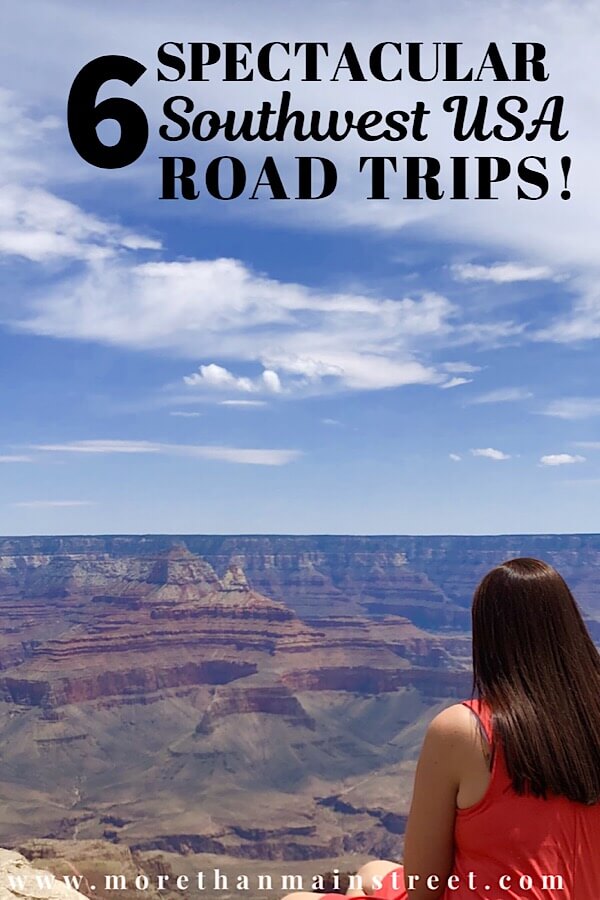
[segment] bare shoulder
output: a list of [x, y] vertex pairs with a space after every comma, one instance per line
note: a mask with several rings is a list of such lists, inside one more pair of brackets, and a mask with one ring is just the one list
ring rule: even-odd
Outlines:
[[476, 718], [468, 707], [460, 703], [456, 703], [439, 712], [431, 721], [427, 730], [427, 737], [430, 741], [463, 745], [470, 744], [477, 731]]
[[449, 786], [453, 790], [452, 803], [455, 803], [455, 793], [459, 789], [465, 770], [472, 760], [473, 738], [473, 725], [470, 720], [474, 718], [468, 708], [460, 704], [455, 704], [439, 712], [431, 721], [427, 729], [419, 758], [418, 770], [429, 783]]
[[428, 727], [424, 744], [427, 748], [428, 756], [446, 760], [445, 764], [461, 781], [466, 773], [489, 768], [490, 758], [490, 748], [479, 727], [477, 718], [467, 706], [459, 703], [446, 708], [434, 717]]

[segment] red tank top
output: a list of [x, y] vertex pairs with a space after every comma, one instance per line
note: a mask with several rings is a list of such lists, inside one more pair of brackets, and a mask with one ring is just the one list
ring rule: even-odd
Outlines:
[[[457, 809], [454, 830], [455, 853], [452, 874], [455, 878], [443, 895], [443, 900], [600, 900], [600, 802], [588, 807], [561, 796], [550, 796], [546, 800], [528, 795], [518, 795], [513, 789], [500, 746], [494, 749], [491, 777], [486, 793], [478, 803], [464, 810]], [[375, 892], [368, 900], [411, 900], [404, 886], [403, 870], [401, 866], [384, 878], [382, 888]], [[478, 717], [489, 743], [493, 747], [492, 719], [489, 709], [477, 700], [463, 701]], [[335, 900], [336, 894], [324, 895], [323, 900]]]
[[[600, 803], [588, 807], [561, 796], [549, 796], [546, 800], [527, 795], [519, 795], [513, 790], [501, 749], [495, 746], [490, 783], [483, 798], [474, 806], [457, 811], [455, 823], [455, 855], [453, 871], [459, 877], [461, 885], [466, 884], [469, 872], [475, 873], [477, 890], [445, 891], [444, 900], [485, 897], [493, 900], [600, 900]], [[491, 747], [493, 743], [491, 714], [487, 705], [475, 700], [464, 702], [478, 717]]]

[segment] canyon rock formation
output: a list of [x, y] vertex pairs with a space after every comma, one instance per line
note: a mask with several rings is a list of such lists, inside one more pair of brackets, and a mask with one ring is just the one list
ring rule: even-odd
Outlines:
[[0, 849], [0, 900], [47, 900], [85, 900], [85, 896], [59, 879], [55, 879], [49, 871], [32, 866], [24, 855], [13, 850]]
[[474, 584], [491, 565], [513, 555], [537, 555], [554, 562], [569, 580], [597, 636], [600, 626], [600, 597], [595, 577], [600, 561], [600, 537], [571, 535], [485, 538], [198, 536], [0, 538], [0, 732], [2, 739], [0, 841], [15, 848], [33, 841], [97, 841], [141, 855], [205, 854], [249, 861], [334, 859], [356, 854], [398, 856], [410, 797], [414, 764], [427, 723], [436, 711], [471, 692], [469, 607]]

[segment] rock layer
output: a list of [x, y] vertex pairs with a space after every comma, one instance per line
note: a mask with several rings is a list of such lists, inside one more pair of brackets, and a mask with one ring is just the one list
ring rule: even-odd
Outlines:
[[[222, 685], [262, 672], [274, 684], [300, 689], [351, 690], [373, 694], [418, 681], [418, 677], [397, 676], [397, 671], [414, 663], [422, 670], [454, 668], [446, 650], [404, 618], [395, 615], [376, 622], [357, 618], [318, 619], [312, 625], [302, 622], [289, 608], [251, 588], [239, 561], [231, 564], [221, 579], [207, 562], [180, 545], [157, 555], [135, 559], [92, 556], [89, 562], [77, 556], [69, 572], [65, 555], [36, 557], [30, 572], [23, 561], [13, 567], [23, 579], [22, 591], [47, 589], [45, 602], [24, 597], [7, 601], [12, 611], [0, 687], [0, 695], [6, 702], [46, 709], [115, 697], [146, 697], [168, 690], [203, 685]], [[452, 693], [452, 679], [427, 679], [428, 691], [435, 682], [444, 697]], [[55, 634], [42, 639], [49, 618]], [[65, 580], [59, 584], [57, 570]]]
[[397, 855], [409, 802], [414, 765], [427, 723], [436, 710], [470, 693], [469, 603], [473, 586], [486, 568], [510, 555], [534, 554], [554, 561], [570, 581], [598, 635], [600, 608], [593, 572], [600, 563], [600, 538], [593, 536], [502, 538], [188, 537], [180, 539], [151, 537], [0, 539], [0, 733], [2, 740], [0, 839], [16, 845], [30, 838], [103, 840], [144, 853], [212, 853], [246, 860], [331, 858], [342, 854]]
[[418, 624], [434, 627], [446, 624], [468, 627], [467, 612], [475, 585], [487, 569], [507, 558], [527, 555], [546, 559], [562, 572], [585, 610], [595, 617], [600, 616], [600, 588], [596, 575], [600, 560], [600, 534], [568, 535], [450, 536], [216, 536], [212, 535], [0, 538], [0, 596], [63, 597], [66, 588], [76, 594], [78, 586], [102, 594], [102, 584], [121, 577], [129, 595], [132, 581], [150, 578], [157, 556], [184, 545], [193, 553], [204, 558], [222, 579], [232, 564], [241, 567], [250, 586], [258, 592], [281, 601], [304, 618], [368, 612], [370, 616], [406, 613]]

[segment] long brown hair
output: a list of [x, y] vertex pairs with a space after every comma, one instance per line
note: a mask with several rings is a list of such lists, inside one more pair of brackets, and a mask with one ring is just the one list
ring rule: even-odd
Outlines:
[[472, 608], [473, 642], [473, 694], [486, 702], [492, 711], [493, 735], [501, 747], [515, 791], [546, 798], [549, 792], [587, 805], [600, 801], [600, 654], [588, 632], [577, 604], [561, 575], [550, 564], [531, 558], [519, 558], [507, 561], [489, 572], [475, 590]]

